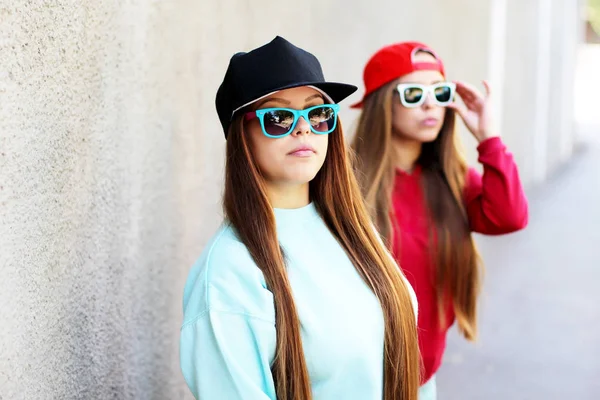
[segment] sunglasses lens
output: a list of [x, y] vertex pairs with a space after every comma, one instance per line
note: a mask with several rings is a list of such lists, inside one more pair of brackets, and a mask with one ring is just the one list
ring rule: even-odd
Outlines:
[[404, 98], [405, 102], [409, 104], [415, 104], [419, 102], [423, 97], [423, 91], [421, 88], [415, 87], [408, 87], [403, 90]]
[[445, 86], [440, 86], [435, 89], [435, 96], [438, 102], [445, 103], [447, 103], [451, 101], [452, 93], [450, 86], [444, 85]]
[[274, 110], [268, 112], [264, 114], [263, 119], [263, 123], [265, 132], [270, 135], [275, 136], [281, 136], [287, 134], [290, 130], [294, 122], [294, 115], [290, 111], [284, 110]]
[[333, 126], [335, 118], [335, 112], [333, 108], [329, 106], [322, 106], [311, 110], [308, 115], [309, 117], [309, 122], [313, 130], [320, 132], [329, 132]]

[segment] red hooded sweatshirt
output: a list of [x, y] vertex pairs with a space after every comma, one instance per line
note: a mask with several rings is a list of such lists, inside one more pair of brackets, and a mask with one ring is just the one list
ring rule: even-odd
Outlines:
[[[425, 371], [421, 383], [427, 382], [437, 371], [441, 363], [445, 348], [447, 331], [454, 321], [455, 316], [451, 304], [446, 305], [448, 326], [440, 327], [436, 293], [432, 274], [433, 268], [431, 255], [436, 253], [430, 242], [430, 232], [432, 228], [421, 184], [421, 171], [418, 167], [410, 174], [397, 170], [393, 195], [393, 205], [399, 230], [394, 232], [392, 247], [392, 253], [414, 289], [419, 303], [418, 324], [419, 344]], [[512, 154], [508, 152], [500, 138], [496, 137], [484, 141], [478, 145], [479, 161], [483, 166], [483, 177], [475, 169], [469, 169], [465, 187], [464, 200], [471, 230], [482, 234], [495, 235], [510, 233], [524, 228], [528, 221], [528, 206]]]

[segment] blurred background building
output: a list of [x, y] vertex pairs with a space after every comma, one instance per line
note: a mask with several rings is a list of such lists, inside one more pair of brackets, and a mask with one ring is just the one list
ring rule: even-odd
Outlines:
[[[0, 399], [190, 399], [178, 367], [178, 344], [183, 285], [190, 267], [221, 220], [220, 198], [223, 172], [224, 140], [214, 107], [214, 97], [230, 57], [236, 51], [252, 49], [280, 35], [318, 55], [328, 79], [357, 84], [361, 88], [341, 109], [348, 137], [358, 114], [347, 107], [362, 94], [362, 69], [369, 56], [381, 46], [397, 41], [420, 40], [430, 44], [445, 60], [449, 77], [475, 83], [488, 78], [494, 88], [497, 123], [504, 139], [515, 156], [530, 198], [531, 222], [526, 231], [500, 238], [478, 238], [487, 264], [486, 290], [482, 300], [482, 329], [479, 343], [468, 344], [453, 334], [439, 379], [440, 399], [600, 399], [600, 297], [595, 286], [600, 280], [600, 211], [600, 95], [600, 3], [580, 0], [316, 0], [294, 1], [252, 0], [33, 0], [0, 0]], [[470, 163], [476, 163], [475, 142], [463, 128], [462, 132]]]

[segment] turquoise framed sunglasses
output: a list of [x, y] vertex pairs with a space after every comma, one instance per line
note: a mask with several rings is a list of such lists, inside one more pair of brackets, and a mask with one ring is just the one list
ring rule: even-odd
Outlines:
[[309, 123], [311, 131], [316, 134], [328, 134], [335, 130], [337, 123], [337, 115], [340, 108], [338, 104], [325, 104], [315, 106], [302, 110], [298, 110], [286, 108], [269, 108], [261, 109], [251, 112], [245, 113], [245, 120], [249, 121], [255, 118], [259, 119], [263, 134], [270, 138], [281, 138], [289, 135], [294, 129], [300, 117], [303, 117]]

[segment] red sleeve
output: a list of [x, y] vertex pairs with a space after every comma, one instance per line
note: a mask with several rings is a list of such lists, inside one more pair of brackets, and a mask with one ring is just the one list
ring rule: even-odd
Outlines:
[[528, 222], [528, 204], [520, 180], [517, 167], [511, 153], [507, 151], [506, 147], [499, 137], [494, 137], [481, 142], [478, 147], [479, 156], [478, 160], [483, 166], [484, 173], [482, 177], [473, 167], [469, 169], [465, 191], [465, 202], [471, 230], [483, 234], [496, 235], [514, 232], [524, 228]]

